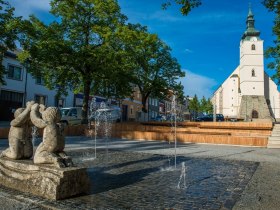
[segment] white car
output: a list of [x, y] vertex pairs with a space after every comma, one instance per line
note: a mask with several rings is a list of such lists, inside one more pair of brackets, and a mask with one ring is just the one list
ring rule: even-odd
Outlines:
[[60, 122], [64, 123], [66, 125], [74, 125], [81, 124], [82, 116], [82, 107], [69, 107], [65, 108], [61, 108], [60, 111], [61, 115], [61, 119]]

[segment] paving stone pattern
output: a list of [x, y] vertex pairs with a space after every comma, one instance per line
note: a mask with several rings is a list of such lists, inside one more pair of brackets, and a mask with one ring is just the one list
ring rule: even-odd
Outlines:
[[[115, 150], [110, 150], [107, 154], [106, 150], [97, 152], [97, 159], [91, 160], [83, 161], [83, 157], [94, 156], [91, 150], [80, 150], [78, 151], [72, 151], [73, 160], [78, 164], [88, 167], [88, 171], [92, 182], [91, 191], [90, 195], [85, 195], [60, 201], [52, 201], [29, 195], [25, 193], [14, 192], [6, 188], [1, 187], [1, 191], [8, 193], [19, 200], [30, 200], [30, 207], [37, 209], [51, 208], [56, 209], [232, 209], [254, 173], [258, 166], [256, 162], [229, 160], [224, 160], [216, 158], [198, 158], [183, 156], [177, 157], [177, 169], [170, 170], [169, 163], [174, 166], [174, 159], [169, 156], [151, 154], [135, 152], [123, 152]], [[186, 189], [178, 189], [177, 186], [181, 172], [181, 164], [184, 161], [186, 165]]]

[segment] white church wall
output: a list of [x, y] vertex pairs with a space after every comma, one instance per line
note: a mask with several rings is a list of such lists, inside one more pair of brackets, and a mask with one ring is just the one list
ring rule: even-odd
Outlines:
[[[244, 95], [264, 95], [264, 70], [263, 47], [263, 42], [262, 40], [258, 40], [256, 41], [241, 41], [240, 44], [240, 82], [241, 94]], [[252, 50], [252, 44], [256, 47]]]
[[259, 81], [257, 82], [251, 82], [247, 81], [249, 82], [244, 82], [240, 84], [241, 92], [242, 95], [264, 95], [264, 89], [263, 82]]
[[220, 100], [222, 96], [221, 94], [222, 90], [222, 86], [220, 86], [215, 92], [213, 95], [213, 98], [212, 96], [211, 101], [214, 107], [216, 108], [216, 112], [220, 112], [223, 110], [219, 109], [222, 107], [221, 100]]
[[229, 117], [235, 117], [237, 116], [238, 106], [238, 77], [237, 75], [227, 79], [223, 85], [224, 87], [224, 93], [225, 91], [223, 102], [224, 106], [223, 115]]
[[280, 103], [279, 92], [277, 88], [277, 86], [271, 78], [269, 78], [269, 95], [270, 105], [275, 117], [275, 118], [279, 119], [280, 117]]
[[235, 117], [237, 116], [239, 103], [238, 90], [239, 79], [238, 77], [239, 67], [237, 67], [231, 75], [225, 80], [221, 86], [217, 89], [212, 98], [213, 99], [211, 100], [216, 102], [216, 113], [222, 114], [226, 117]]

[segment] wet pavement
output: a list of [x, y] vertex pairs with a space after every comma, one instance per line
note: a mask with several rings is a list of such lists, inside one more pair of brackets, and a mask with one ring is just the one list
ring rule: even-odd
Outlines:
[[[261, 148], [214, 145], [179, 144], [177, 150], [177, 170], [174, 169], [174, 147], [166, 142], [144, 141], [133, 141], [113, 139], [108, 142], [109, 147], [107, 152], [105, 142], [99, 139], [97, 143], [97, 158], [93, 160], [94, 154], [94, 142], [90, 139], [82, 137], [67, 137], [66, 151], [70, 154], [77, 165], [87, 167], [91, 182], [91, 193], [60, 201], [52, 201], [2, 187], [0, 187], [0, 209], [279, 209], [279, 179], [280, 173], [279, 164], [280, 150], [272, 150]], [[177, 188], [181, 172], [181, 165], [184, 161], [186, 168], [186, 187]], [[3, 141], [0, 147], [2, 149], [8, 144]]]

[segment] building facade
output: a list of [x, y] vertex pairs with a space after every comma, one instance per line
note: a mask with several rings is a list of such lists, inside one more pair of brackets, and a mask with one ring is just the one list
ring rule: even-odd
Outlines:
[[222, 114], [226, 117], [231, 118], [239, 118], [247, 121], [250, 120], [264, 119], [271, 120], [280, 119], [280, 95], [276, 85], [272, 79], [268, 76], [264, 70], [264, 56], [263, 41], [260, 37], [260, 31], [256, 30], [254, 16], [250, 7], [246, 22], [247, 28], [242, 37], [240, 43], [240, 64], [215, 92], [212, 98], [213, 105], [215, 106], [216, 112]]
[[43, 104], [47, 106], [57, 106], [62, 107], [73, 106], [74, 94], [70, 92], [68, 95], [58, 99], [56, 96], [57, 94], [55, 90], [50, 90], [44, 86], [43, 80], [39, 77], [33, 77], [31, 74], [27, 73], [26, 69], [17, 59], [16, 52], [9, 51], [5, 54], [2, 65], [7, 69], [7, 73], [4, 78], [7, 85], [2, 85], [0, 88], [0, 121], [4, 121], [13, 119], [13, 113], [16, 109], [20, 107], [24, 107], [26, 102], [33, 100], [39, 103]]

